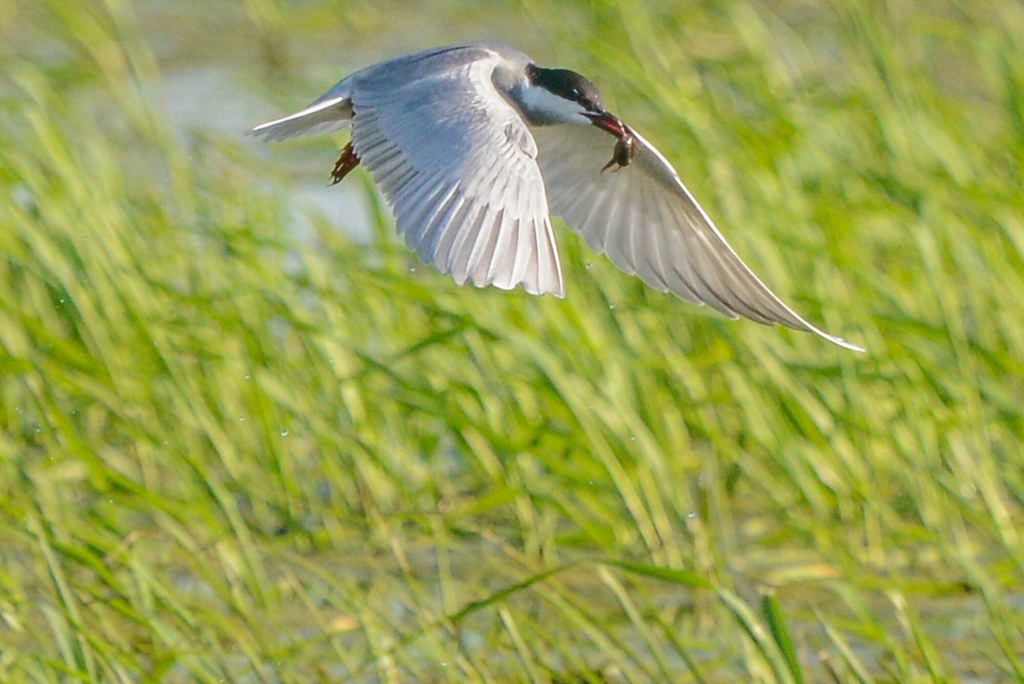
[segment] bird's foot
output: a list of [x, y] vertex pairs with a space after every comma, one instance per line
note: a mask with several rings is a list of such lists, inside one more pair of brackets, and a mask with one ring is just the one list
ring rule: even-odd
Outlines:
[[343, 149], [340, 156], [333, 169], [331, 175], [332, 180], [331, 185], [337, 184], [352, 170], [361, 162], [353, 149], [351, 141]]

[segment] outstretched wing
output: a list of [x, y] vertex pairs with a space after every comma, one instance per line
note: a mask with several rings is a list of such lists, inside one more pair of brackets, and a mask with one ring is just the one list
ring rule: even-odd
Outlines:
[[502, 57], [485, 44], [468, 44], [429, 50], [374, 65], [347, 77], [303, 110], [252, 129], [251, 133], [272, 140], [352, 126], [352, 146], [356, 156], [377, 183], [395, 213], [398, 232], [425, 263], [430, 263], [461, 285], [468, 281], [479, 287], [491, 285], [508, 290], [520, 285], [527, 293], [564, 295], [564, 286], [549, 215], [543, 179], [536, 162], [537, 147], [523, 119], [496, 90], [491, 76]]
[[450, 273], [458, 285], [468, 281], [477, 286], [493, 285], [507, 290], [521, 285], [528, 293], [564, 295], [562, 276], [549, 216], [544, 182], [536, 162], [537, 147], [522, 118], [494, 87], [491, 77], [499, 61], [497, 54], [479, 45], [408, 57], [399, 68], [387, 68], [387, 63], [355, 80], [352, 87], [353, 125], [352, 147], [393, 208], [399, 233], [424, 262], [433, 264], [441, 273]]
[[745, 317], [766, 325], [779, 324], [818, 335], [844, 348], [863, 350], [814, 327], [782, 302], [739, 258], [687, 190], [668, 161], [642, 137], [629, 129], [635, 140], [635, 152], [631, 164], [620, 169], [601, 172], [612, 153], [614, 138], [596, 127], [562, 126], [553, 129], [537, 128], [533, 133], [539, 147], [538, 162], [546, 183], [552, 214], [562, 217], [570, 229], [580, 233], [595, 252], [606, 254], [622, 271], [637, 275], [647, 284], [662, 291], [670, 291], [693, 304], [706, 304], [729, 317]]

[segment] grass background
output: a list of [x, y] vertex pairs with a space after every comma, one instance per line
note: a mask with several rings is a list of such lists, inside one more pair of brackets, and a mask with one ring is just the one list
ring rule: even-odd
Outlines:
[[[293, 3], [253, 0], [212, 7], [117, 1], [0, 4], [0, 681], [715, 682], [1024, 681], [1024, 418], [1024, 103], [1024, 6], [1015, 2], [832, 0], [558, 3]], [[660, 147], [753, 269], [808, 318], [870, 351], [852, 355], [811, 336], [721, 319], [642, 286], [559, 229], [568, 294], [565, 300], [456, 287], [395, 244], [390, 217], [361, 171], [346, 181], [370, 206], [367, 245], [345, 236], [354, 218], [308, 209], [295, 182], [324, 183], [343, 135], [265, 148], [202, 122], [227, 105], [247, 125], [299, 108], [348, 71], [391, 53], [468, 38], [497, 38], [527, 48], [536, 60], [593, 75], [610, 106]], [[202, 92], [191, 75], [175, 92], [169, 74], [223, 64], [234, 90]], [[188, 126], [171, 114], [190, 102], [198, 113]]]

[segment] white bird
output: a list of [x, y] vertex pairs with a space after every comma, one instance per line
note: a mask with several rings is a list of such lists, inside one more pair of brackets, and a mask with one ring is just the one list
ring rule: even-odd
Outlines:
[[498, 43], [471, 43], [431, 49], [369, 66], [345, 78], [307, 107], [291, 115], [256, 127], [249, 132], [270, 141], [352, 127], [351, 141], [345, 146], [331, 176], [336, 183], [357, 165], [364, 165], [394, 211], [398, 232], [422, 260], [462, 283], [511, 289], [520, 286], [528, 293], [564, 296], [564, 285], [550, 215], [559, 216], [597, 252], [606, 254], [617, 267], [661, 291], [669, 291], [696, 305], [706, 304], [731, 318], [742, 316], [766, 325], [778, 324], [817, 335], [851, 350], [864, 351], [811, 325], [782, 302], [737, 256], [680, 180], [672, 165], [644, 138], [604, 108], [598, 88], [575, 71], [538, 67], [522, 52]]

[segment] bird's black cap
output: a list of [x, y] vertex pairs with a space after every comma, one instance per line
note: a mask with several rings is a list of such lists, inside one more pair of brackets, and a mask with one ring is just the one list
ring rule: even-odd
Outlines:
[[605, 111], [601, 94], [597, 87], [590, 81], [581, 75], [568, 69], [552, 68], [544, 68], [530, 63], [526, 70], [527, 76], [532, 83], [568, 100], [577, 102], [590, 112], [601, 113]]

